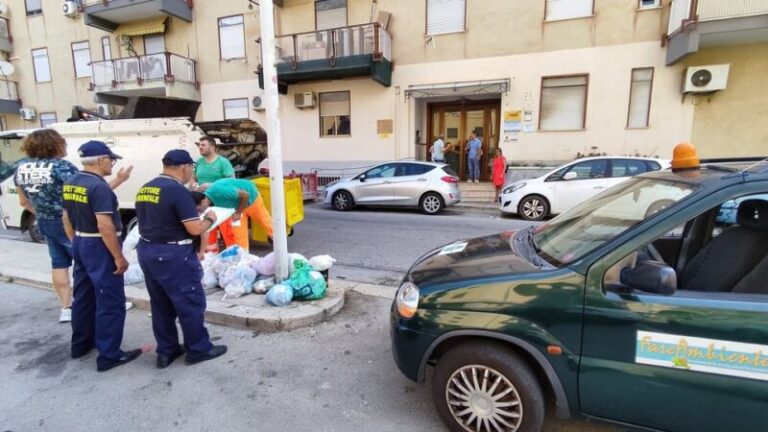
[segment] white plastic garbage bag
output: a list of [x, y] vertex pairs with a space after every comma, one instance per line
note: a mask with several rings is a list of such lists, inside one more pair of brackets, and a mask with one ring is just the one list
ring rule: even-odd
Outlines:
[[329, 255], [318, 255], [310, 258], [310, 263], [315, 270], [320, 271], [326, 271], [332, 267], [336, 260]]
[[270, 304], [274, 306], [285, 306], [289, 304], [292, 300], [293, 294], [293, 290], [290, 286], [281, 284], [276, 284], [267, 292], [266, 297], [266, 301]]
[[124, 274], [124, 284], [129, 285], [140, 283], [144, 281], [144, 276], [142, 270], [138, 264], [130, 264], [127, 270]]
[[251, 268], [247, 263], [240, 263], [226, 270], [219, 280], [220, 285], [224, 288], [228, 297], [238, 297], [251, 292], [253, 283], [256, 277], [256, 271]]
[[271, 252], [260, 259], [257, 265], [257, 270], [260, 275], [267, 276], [274, 276], [274, 253]]
[[253, 292], [256, 294], [266, 294], [269, 290], [271, 288], [275, 285], [275, 281], [274, 277], [263, 277], [265, 278], [258, 279], [254, 282], [253, 287]]
[[135, 250], [139, 241], [140, 241], [140, 237], [137, 223], [128, 233], [125, 238], [123, 242], [122, 249], [124, 255], [131, 251]]
[[203, 277], [201, 283], [205, 289], [210, 289], [215, 288], [219, 286], [219, 282], [215, 272], [214, 272], [212, 268], [208, 267], [203, 267]]

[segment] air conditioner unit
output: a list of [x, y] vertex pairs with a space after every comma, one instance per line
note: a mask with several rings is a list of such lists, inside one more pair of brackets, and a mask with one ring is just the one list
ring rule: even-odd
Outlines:
[[314, 108], [316, 103], [315, 92], [303, 92], [294, 94], [295, 102], [295, 107], [300, 108]]
[[0, 3], [0, 16], [8, 16], [9, 12], [9, 8], [7, 4], [7, 3], [2, 2], [4, 3]]
[[35, 120], [37, 116], [36, 114], [36, 110], [33, 108], [24, 107], [19, 110], [21, 118], [24, 120]]
[[97, 105], [97, 109], [96, 111], [101, 115], [105, 117], [110, 117], [114, 116], [115, 113], [114, 106], [107, 104], [99, 104]]
[[78, 5], [76, 1], [65, 1], [62, 6], [62, 13], [66, 16], [73, 18], [79, 15], [79, 9]]
[[683, 85], [683, 93], [707, 93], [725, 89], [727, 84], [729, 69], [729, 64], [723, 64], [719, 65], [695, 66], [687, 68]]
[[260, 111], [265, 109], [265, 107], [263, 99], [259, 96], [254, 96], [252, 99], [252, 106], [254, 110]]

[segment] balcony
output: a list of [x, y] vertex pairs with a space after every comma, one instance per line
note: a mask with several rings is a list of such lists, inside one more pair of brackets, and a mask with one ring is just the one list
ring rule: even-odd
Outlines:
[[17, 84], [16, 82], [4, 80], [0, 80], [0, 113], [14, 114], [18, 115], [21, 107], [21, 102], [18, 95]]
[[13, 51], [12, 37], [10, 31], [10, 24], [8, 19], [4, 17], [0, 17], [0, 52], [4, 52], [9, 53]]
[[109, 32], [114, 32], [120, 24], [139, 21], [168, 16], [176, 17], [187, 22], [192, 22], [192, 0], [84, 0], [85, 24]]
[[[286, 94], [288, 85], [309, 81], [339, 79], [355, 77], [369, 77], [388, 88], [391, 84], [392, 40], [389, 33], [378, 23], [366, 24], [312, 32], [280, 36], [275, 38], [276, 66], [280, 93]], [[263, 88], [263, 73], [260, 66], [258, 72], [260, 88]]]
[[768, 0], [672, 0], [667, 40], [666, 64], [670, 66], [688, 55], [695, 53], [704, 48], [768, 42]]
[[92, 62], [92, 81], [91, 88], [96, 94], [96, 102], [118, 105], [125, 105], [130, 96], [147, 96], [200, 101], [199, 83], [196, 76], [196, 61], [166, 51], [165, 53], [137, 56], [104, 61]]

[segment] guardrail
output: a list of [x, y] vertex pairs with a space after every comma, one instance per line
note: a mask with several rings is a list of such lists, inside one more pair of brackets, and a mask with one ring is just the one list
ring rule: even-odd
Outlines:
[[128, 57], [95, 62], [91, 62], [93, 82], [95, 86], [103, 86], [110, 85], [115, 86], [125, 83], [137, 83], [141, 85], [144, 81], [165, 80], [170, 82], [179, 81], [197, 84], [196, 73], [196, 61], [170, 52]]
[[[99, 4], [107, 6], [115, 0], [82, 0], [81, 3], [82, 7], [85, 7]], [[193, 7], [193, 0], [178, 0], [186, 3], [189, 7]]]

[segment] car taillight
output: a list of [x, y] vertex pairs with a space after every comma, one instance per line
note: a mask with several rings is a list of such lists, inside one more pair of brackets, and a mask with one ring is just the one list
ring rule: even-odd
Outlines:
[[458, 184], [458, 180], [456, 177], [450, 176], [443, 176], [441, 179], [443, 182], [450, 183]]

